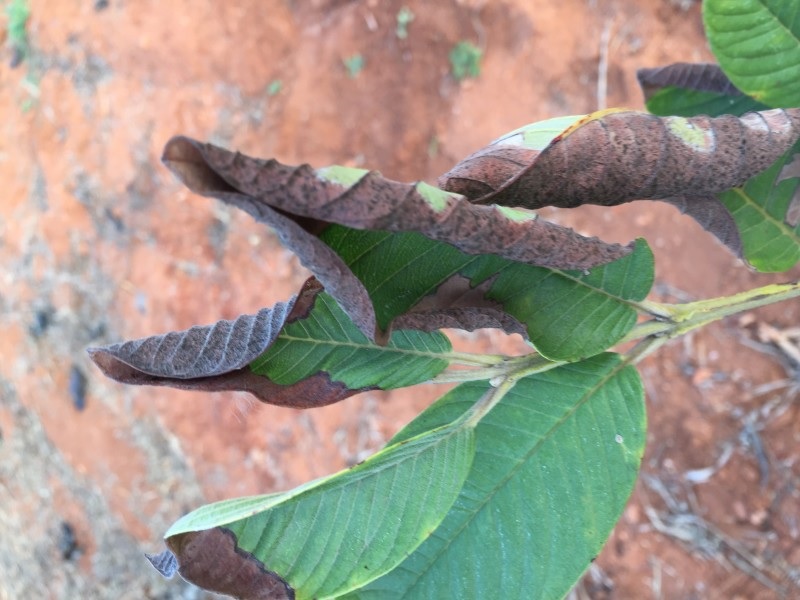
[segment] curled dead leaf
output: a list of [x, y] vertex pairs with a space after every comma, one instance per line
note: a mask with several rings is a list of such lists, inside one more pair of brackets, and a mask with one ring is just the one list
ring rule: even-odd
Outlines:
[[724, 73], [719, 65], [711, 63], [676, 63], [662, 67], [638, 69], [637, 78], [647, 100], [656, 92], [666, 87], [675, 87], [697, 91], [712, 92], [732, 96], [738, 96], [742, 94]]
[[[545, 206], [570, 208], [587, 204], [611, 206], [639, 199], [658, 199], [699, 196], [721, 192], [740, 185], [775, 162], [800, 138], [800, 109], [777, 109], [747, 114], [740, 118], [729, 115], [718, 117], [661, 117], [634, 111], [601, 112], [590, 115], [557, 138], [512, 177], [498, 186], [499, 176], [492, 186], [496, 191], [470, 200], [480, 204], [494, 203], [535, 209]], [[449, 190], [451, 186], [449, 172], [440, 179], [441, 188]]]
[[[533, 214], [490, 206], [476, 206], [459, 195], [445, 192], [424, 183], [404, 184], [386, 179], [376, 172], [340, 167], [315, 170], [306, 164], [296, 167], [283, 165], [274, 160], [257, 159], [183, 137], [176, 137], [169, 141], [164, 150], [163, 161], [193, 192], [236, 205], [263, 222], [270, 209], [293, 220], [313, 237], [332, 222], [356, 229], [369, 229], [394, 232], [418, 232], [432, 239], [450, 244], [468, 254], [492, 254], [533, 265], [564, 269], [587, 269], [610, 262], [628, 254], [632, 248], [581, 236], [572, 230], [539, 219]], [[293, 249], [304, 263], [321, 248], [308, 238], [309, 249]], [[333, 295], [339, 297], [331, 288], [329, 278], [311, 265], [307, 264]]]
[[[491, 203], [535, 209], [547, 206], [571, 208], [587, 204], [611, 206], [636, 200], [653, 199], [669, 202], [696, 220], [741, 257], [742, 248], [740, 236], [732, 216], [714, 194], [742, 185], [750, 178], [766, 169], [792, 147], [800, 137], [800, 109], [778, 109], [745, 114], [740, 118], [729, 115], [717, 117], [661, 117], [633, 111], [604, 111], [587, 116], [557, 137], [542, 152], [500, 144], [482, 149], [464, 160], [439, 179], [441, 188], [464, 194], [477, 204]], [[699, 86], [703, 76], [711, 67], [661, 74], [663, 81], [687, 81]], [[712, 77], [707, 85], [715, 88], [726, 86], [725, 80]]]
[[103, 347], [87, 349], [90, 357], [106, 376], [122, 383], [140, 385], [167, 386], [181, 389], [207, 391], [244, 391], [252, 394], [265, 403], [296, 408], [312, 408], [337, 402], [363, 390], [349, 388], [340, 382], [332, 381], [329, 375], [321, 372], [290, 385], [281, 385], [253, 372], [248, 365], [272, 345], [286, 325], [304, 317], [310, 312], [317, 296], [324, 288], [312, 277], [306, 283], [298, 296], [287, 302], [263, 309], [255, 315], [243, 315], [232, 321], [224, 320], [208, 326], [195, 326], [188, 330], [158, 335]]

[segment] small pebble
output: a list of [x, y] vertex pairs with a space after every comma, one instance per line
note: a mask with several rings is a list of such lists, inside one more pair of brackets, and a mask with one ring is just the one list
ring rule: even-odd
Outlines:
[[34, 312], [32, 321], [28, 328], [29, 334], [35, 339], [37, 339], [44, 335], [52, 323], [53, 310], [51, 306], [46, 308], [38, 309]]
[[76, 557], [79, 551], [79, 547], [74, 529], [68, 522], [62, 520], [60, 535], [58, 542], [58, 548], [63, 559], [69, 561]]
[[69, 392], [74, 407], [79, 411], [83, 411], [86, 405], [86, 392], [87, 382], [86, 377], [78, 366], [73, 364], [70, 370], [69, 383]]

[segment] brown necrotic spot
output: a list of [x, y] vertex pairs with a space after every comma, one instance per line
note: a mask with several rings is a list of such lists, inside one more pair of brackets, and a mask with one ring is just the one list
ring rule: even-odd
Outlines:
[[183, 578], [192, 583], [207, 590], [249, 600], [294, 600], [295, 594], [291, 586], [275, 572], [269, 570], [263, 563], [250, 553], [238, 548], [236, 536], [230, 531], [223, 528], [213, 529], [176, 535], [167, 539], [166, 543], [177, 559], [178, 571]]

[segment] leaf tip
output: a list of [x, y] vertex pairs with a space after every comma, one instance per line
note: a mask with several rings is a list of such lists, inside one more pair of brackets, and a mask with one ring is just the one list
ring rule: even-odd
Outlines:
[[179, 178], [181, 182], [194, 192], [203, 195], [208, 195], [221, 192], [237, 192], [238, 190], [228, 183], [208, 162], [206, 155], [209, 146], [185, 136], [174, 136], [167, 143], [164, 148], [161, 159], [163, 164]]
[[163, 576], [168, 579], [172, 578], [178, 569], [178, 562], [176, 556], [169, 550], [165, 550], [158, 554], [153, 554], [145, 553], [145, 557], [156, 570]]

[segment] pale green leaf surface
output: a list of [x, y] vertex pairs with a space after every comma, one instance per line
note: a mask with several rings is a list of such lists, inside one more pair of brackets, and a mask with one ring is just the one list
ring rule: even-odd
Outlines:
[[429, 380], [447, 367], [448, 361], [440, 355], [452, 349], [447, 337], [438, 332], [401, 331], [393, 333], [387, 346], [381, 347], [367, 339], [333, 299], [327, 293], [322, 293], [316, 298], [314, 307], [308, 317], [291, 323], [285, 327], [271, 347], [249, 365], [252, 370], [278, 384], [289, 385], [320, 372], [328, 373], [332, 380], [342, 382], [351, 389], [377, 388], [390, 389], [412, 385]]
[[[551, 599], [565, 595], [599, 551], [619, 517], [636, 481], [646, 437], [645, 409], [641, 380], [633, 367], [623, 365], [617, 355], [604, 354], [524, 379], [478, 424], [476, 457], [461, 493], [444, 522], [428, 540], [398, 568], [346, 597], [363, 600], [400, 598], [437, 599], [444, 593], [451, 598]], [[461, 385], [436, 403], [396, 436], [395, 441], [459, 417], [486, 391], [486, 382]]]
[[581, 119], [587, 115], [572, 115], [557, 117], [532, 123], [521, 127], [508, 133], [493, 141], [491, 145], [513, 145], [540, 151], [547, 147], [553, 139]]
[[704, 0], [703, 5], [704, 22], [709, 43], [723, 70], [736, 87], [757, 100], [773, 107], [800, 107], [800, 2], [784, 0]]
[[356, 467], [304, 485], [287, 493], [231, 500], [204, 506], [175, 523], [166, 536], [224, 525], [236, 535], [238, 548], [251, 553], [269, 569], [287, 581], [295, 590], [297, 599], [335, 597], [356, 588], [389, 571], [415, 549], [437, 528], [457, 497], [474, 456], [474, 429], [460, 424], [453, 424], [389, 446]]

